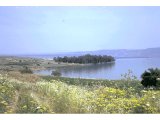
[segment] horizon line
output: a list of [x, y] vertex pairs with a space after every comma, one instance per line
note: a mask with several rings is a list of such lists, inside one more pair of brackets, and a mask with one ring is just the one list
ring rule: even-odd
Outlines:
[[148, 48], [136, 49], [102, 49], [94, 50], [80, 51], [73, 51], [61, 52], [47, 53], [22, 53], [18, 54], [20, 53], [16, 54], [0, 54], [0, 56], [14, 56], [12, 57], [17, 56], [24, 56], [37, 55], [52, 55], [61, 54], [70, 53], [68, 54], [73, 53], [89, 52], [100, 51], [113, 50], [143, 50], [152, 49], [156, 49], [160, 48], [160, 47], [150, 47], [152, 48]]

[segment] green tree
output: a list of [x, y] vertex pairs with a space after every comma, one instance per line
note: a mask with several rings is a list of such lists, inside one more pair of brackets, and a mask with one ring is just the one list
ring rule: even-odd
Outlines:
[[142, 79], [141, 84], [145, 87], [152, 87], [150, 86], [158, 87], [158, 81], [160, 80], [158, 80], [160, 77], [160, 69], [156, 68], [155, 69], [151, 68], [149, 69], [142, 74], [141, 77]]

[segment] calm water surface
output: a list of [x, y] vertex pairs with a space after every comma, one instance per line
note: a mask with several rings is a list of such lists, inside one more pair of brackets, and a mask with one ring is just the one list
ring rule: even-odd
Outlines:
[[[129, 68], [137, 78], [140, 79], [141, 74], [147, 69], [152, 67], [153, 68], [160, 68], [160, 58], [126, 58], [124, 59], [116, 59], [115, 63], [96, 64], [87, 65], [83, 66], [74, 66], [62, 68], [61, 67], [60, 71], [62, 74], [62, 76], [67, 77], [84, 78], [92, 78], [109, 79], [113, 80], [120, 79], [123, 77], [120, 75], [127, 73], [128, 73]], [[50, 73], [54, 70], [52, 69], [48, 70], [43, 70], [34, 72], [37, 74], [50, 75], [52, 74]]]

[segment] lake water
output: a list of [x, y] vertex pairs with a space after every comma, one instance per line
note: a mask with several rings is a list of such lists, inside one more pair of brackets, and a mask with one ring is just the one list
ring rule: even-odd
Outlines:
[[[115, 63], [96, 64], [87, 65], [83, 66], [73, 66], [61, 68], [60, 71], [64, 77], [82, 78], [91, 78], [108, 79], [114, 80], [118, 79], [121, 79], [122, 77], [121, 75], [129, 72], [127, 71], [130, 70], [131, 70], [135, 76], [136, 76], [139, 80], [141, 75], [146, 69], [151, 68], [160, 68], [160, 58], [127, 58], [123, 59], [116, 59]], [[34, 72], [37, 74], [50, 75], [52, 74], [50, 73], [54, 70], [52, 69], [48, 70], [43, 70]]]

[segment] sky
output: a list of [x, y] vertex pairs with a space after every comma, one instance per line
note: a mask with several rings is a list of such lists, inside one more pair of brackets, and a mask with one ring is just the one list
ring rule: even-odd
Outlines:
[[63, 52], [89, 51], [109, 49], [142, 49], [156, 47], [160, 47], [160, 7], [18, 7], [14, 6], [10, 7], [2, 7], [1, 5], [0, 10], [0, 55], [25, 54], [49, 54]]

